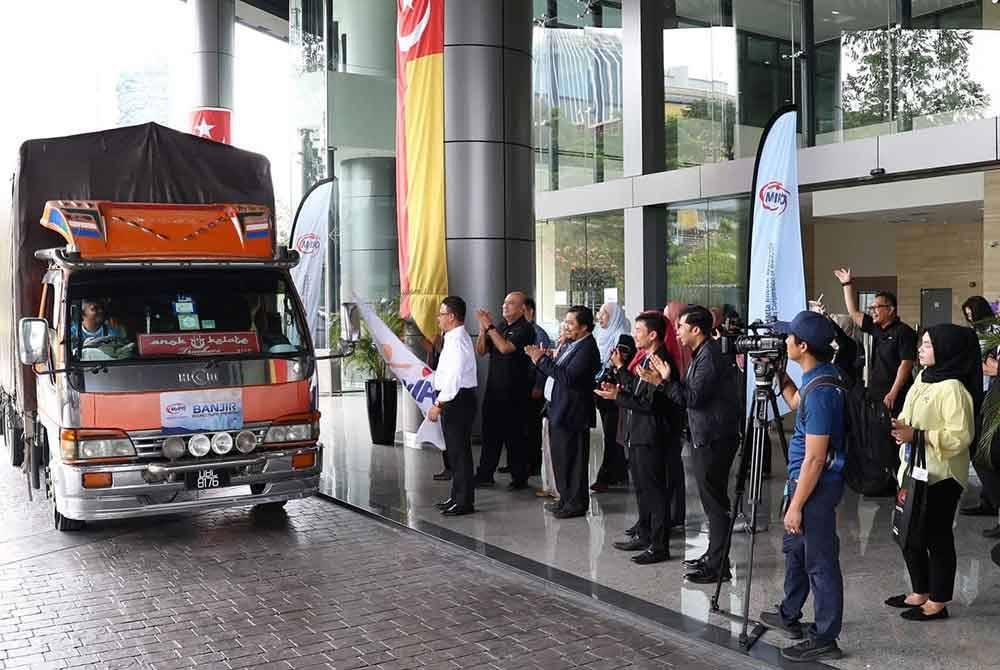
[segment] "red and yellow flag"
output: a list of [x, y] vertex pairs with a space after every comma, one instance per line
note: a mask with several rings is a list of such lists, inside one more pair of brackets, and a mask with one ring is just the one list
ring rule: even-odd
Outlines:
[[444, 134], [444, 81], [443, 62], [444, 40], [444, 0], [397, 0], [397, 113], [396, 146], [397, 218], [402, 317], [411, 317], [426, 337], [433, 338], [437, 333], [436, 315], [440, 302], [448, 294], [445, 229]]

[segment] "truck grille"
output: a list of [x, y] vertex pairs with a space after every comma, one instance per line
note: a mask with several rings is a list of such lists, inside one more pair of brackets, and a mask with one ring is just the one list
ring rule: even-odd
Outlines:
[[[160, 431], [137, 431], [128, 433], [136, 449], [137, 455], [140, 459], [151, 460], [163, 458], [162, 453], [162, 444], [166, 438], [176, 436], [184, 438], [186, 443], [187, 439], [196, 433], [163, 435]], [[262, 446], [269, 424], [247, 424], [241, 430], [250, 430], [256, 436], [257, 448]], [[235, 439], [240, 430], [227, 431]], [[210, 437], [219, 431], [202, 431]], [[210, 452], [206, 457], [218, 458], [218, 455]], [[234, 450], [231, 454], [240, 455]], [[186, 454], [185, 458], [189, 458], [191, 454]]]

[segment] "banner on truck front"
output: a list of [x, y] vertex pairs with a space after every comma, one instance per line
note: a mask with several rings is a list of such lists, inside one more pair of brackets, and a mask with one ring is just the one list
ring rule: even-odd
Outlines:
[[425, 417], [438, 396], [433, 386], [433, 371], [428, 367], [392, 332], [367, 303], [360, 299], [356, 299], [362, 317], [366, 323], [374, 343], [389, 368], [402, 383], [421, 411], [424, 418], [416, 434], [415, 444], [430, 443], [442, 451], [446, 448], [440, 421], [432, 422]]

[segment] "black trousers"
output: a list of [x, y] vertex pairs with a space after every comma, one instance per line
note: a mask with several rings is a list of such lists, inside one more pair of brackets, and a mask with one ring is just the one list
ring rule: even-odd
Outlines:
[[535, 399], [533, 398], [528, 401], [527, 412], [527, 437], [526, 458], [529, 475], [539, 473], [542, 465], [542, 414], [545, 402], [544, 398]]
[[637, 528], [639, 538], [649, 542], [653, 551], [669, 553], [668, 541], [669, 535], [668, 517], [669, 513], [667, 459], [664, 445], [641, 445], [629, 444], [630, 465], [639, 513]]
[[589, 430], [571, 430], [549, 421], [551, 455], [556, 483], [560, 496], [560, 508], [568, 512], [586, 511], [589, 507], [588, 469], [590, 448], [589, 439]]
[[476, 401], [475, 388], [462, 388], [455, 398], [445, 404], [440, 417], [446, 445], [445, 456], [453, 471], [451, 491], [451, 499], [457, 505], [473, 507], [474, 501], [473, 461], [471, 447], [472, 428], [476, 412]]
[[725, 542], [730, 526], [730, 500], [728, 495], [729, 477], [731, 466], [738, 448], [738, 438], [734, 436], [727, 439], [714, 441], [702, 446], [693, 448], [692, 453], [700, 499], [709, 523], [709, 546], [706, 554], [707, 568], [712, 571], [720, 570], [724, 565], [728, 567], [728, 557], [723, 556]]
[[596, 477], [598, 483], [610, 485], [625, 481], [628, 471], [624, 447], [616, 441], [620, 413], [616, 402], [603, 399], [599, 399], [597, 403], [603, 427], [603, 443], [604, 447], [602, 463]]
[[507, 446], [507, 463], [510, 470], [512, 483], [522, 484], [527, 482], [529, 475], [527, 456], [527, 407], [528, 399], [526, 391], [520, 399], [513, 393], [505, 395], [488, 390], [482, 406], [482, 450], [476, 479], [480, 481], [491, 481], [498, 466], [502, 447]]
[[684, 466], [682, 458], [682, 453], [684, 441], [682, 436], [679, 432], [670, 436], [666, 445], [666, 460], [668, 503], [668, 527], [684, 526], [686, 518], [686, 484]]
[[957, 563], [952, 525], [957, 507], [962, 494], [962, 486], [955, 480], [950, 478], [930, 485], [928, 489], [924, 536], [925, 545], [917, 547], [909, 547], [903, 554], [910, 577], [914, 593], [929, 593], [932, 601], [945, 603], [952, 599]]

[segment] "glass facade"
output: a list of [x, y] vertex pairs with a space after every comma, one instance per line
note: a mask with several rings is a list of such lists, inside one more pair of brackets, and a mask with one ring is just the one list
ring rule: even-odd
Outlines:
[[396, 0], [292, 0], [290, 10], [290, 42], [293, 54], [293, 88], [296, 101], [292, 112], [295, 148], [293, 195], [296, 202], [320, 180], [334, 178], [334, 203], [327, 250], [326, 290], [321, 308], [326, 313], [326, 304], [339, 304], [342, 296], [356, 294], [371, 301], [400, 298], [396, 220], [395, 185], [395, 100]]
[[538, 306], [538, 321], [553, 335], [567, 308], [578, 303], [596, 309], [606, 302], [625, 303], [624, 265], [624, 217], [621, 211], [578, 217], [541, 221], [536, 224], [536, 299]]
[[748, 227], [751, 203], [749, 196], [729, 199], [704, 201], [666, 207], [667, 234], [666, 264], [668, 301], [678, 301], [721, 309], [724, 315], [733, 310], [741, 312], [746, 296]]
[[622, 40], [620, 3], [592, 2], [582, 4], [576, 0], [534, 0], [533, 63], [533, 141], [536, 157], [536, 190], [552, 190], [603, 182], [623, 175], [622, 121]]

